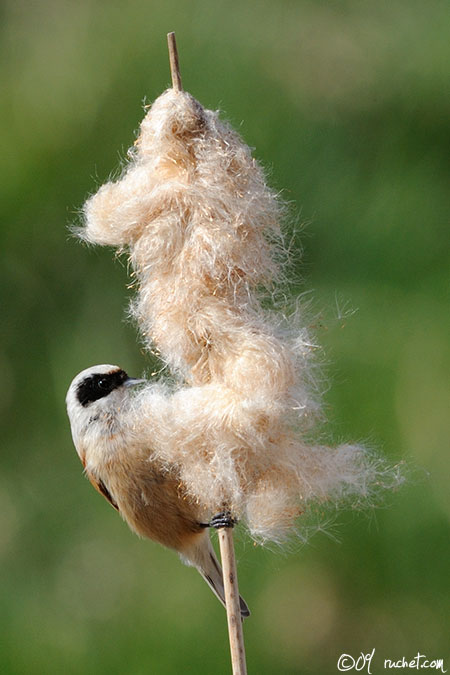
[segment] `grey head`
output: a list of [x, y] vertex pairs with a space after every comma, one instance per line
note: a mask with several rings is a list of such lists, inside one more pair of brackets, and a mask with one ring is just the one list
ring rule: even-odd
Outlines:
[[118, 366], [107, 364], [102, 364], [85, 369], [76, 376], [69, 387], [66, 398], [67, 411], [71, 424], [74, 438], [92, 422], [107, 415], [111, 422], [116, 412], [122, 408], [124, 403], [130, 400], [130, 387], [146, 382], [145, 380], [130, 378], [126, 372]]

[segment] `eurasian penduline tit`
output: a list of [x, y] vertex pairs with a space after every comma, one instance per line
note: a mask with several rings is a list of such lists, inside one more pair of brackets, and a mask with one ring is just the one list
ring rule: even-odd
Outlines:
[[[179, 480], [151, 456], [151, 450], [146, 442], [140, 442], [132, 425], [127, 424], [127, 417], [130, 413], [134, 386], [146, 381], [132, 378], [116, 365], [99, 365], [84, 370], [75, 377], [70, 386], [66, 398], [67, 408], [74, 444], [90, 482], [122, 516], [132, 530], [177, 551], [184, 562], [195, 567], [206, 581], [221, 602], [225, 605], [222, 571], [211, 543], [207, 527], [233, 526], [233, 522], [229, 514], [220, 514], [206, 524], [201, 522], [198, 507], [179, 493]], [[241, 617], [247, 617], [250, 613], [245, 601], [240, 597]]]

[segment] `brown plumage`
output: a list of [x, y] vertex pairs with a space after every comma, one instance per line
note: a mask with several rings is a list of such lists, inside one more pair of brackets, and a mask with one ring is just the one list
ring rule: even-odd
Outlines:
[[[97, 491], [105, 497], [120, 514], [134, 532], [177, 551], [185, 563], [196, 567], [221, 602], [225, 605], [222, 571], [209, 538], [208, 529], [209, 514], [191, 499], [187, 497], [175, 469], [166, 465], [156, 458], [147, 444], [138, 434], [135, 424], [130, 425], [129, 413], [133, 400], [131, 385], [144, 381], [130, 379], [118, 366], [102, 365], [85, 370], [76, 377], [69, 388], [66, 400], [74, 443], [84, 467], [86, 475]], [[248, 607], [241, 597], [241, 615], [245, 617], [249, 615]]]

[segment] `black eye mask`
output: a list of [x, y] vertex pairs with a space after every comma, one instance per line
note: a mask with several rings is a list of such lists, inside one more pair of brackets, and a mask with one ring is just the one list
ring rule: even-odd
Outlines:
[[80, 404], [85, 407], [91, 403], [110, 394], [115, 389], [121, 386], [129, 378], [126, 372], [122, 370], [119, 370], [108, 373], [101, 373], [88, 376], [78, 385], [76, 393], [77, 398]]

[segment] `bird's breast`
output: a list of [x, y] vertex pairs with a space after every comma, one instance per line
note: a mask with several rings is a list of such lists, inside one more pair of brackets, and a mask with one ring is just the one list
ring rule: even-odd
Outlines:
[[183, 494], [183, 487], [174, 473], [162, 468], [157, 462], [151, 460], [151, 456], [134, 455], [129, 451], [124, 458], [120, 453], [103, 464], [101, 468], [93, 469], [97, 479], [101, 481], [110, 496], [111, 503], [115, 503], [119, 511], [132, 530], [141, 535], [156, 541], [168, 547], [181, 551], [192, 543], [192, 539], [204, 531], [196, 505]]

